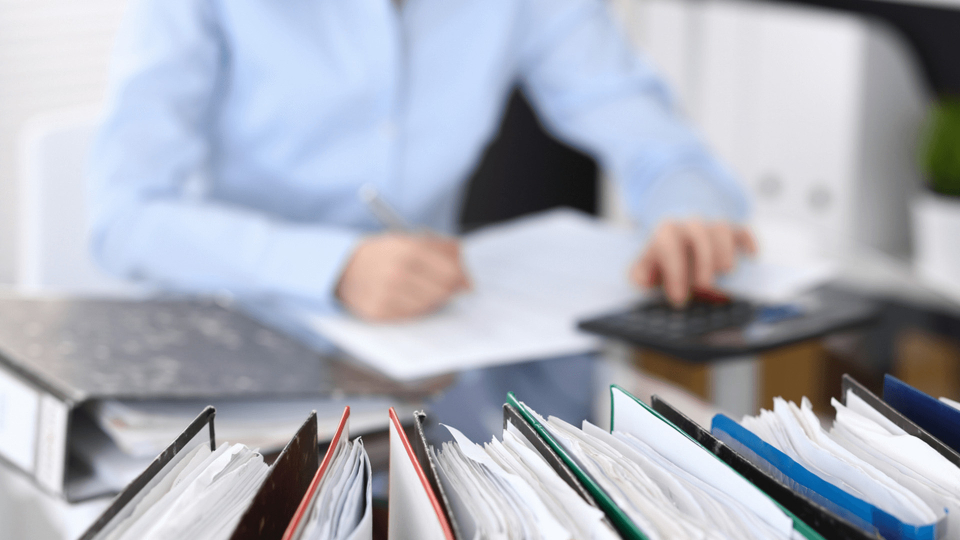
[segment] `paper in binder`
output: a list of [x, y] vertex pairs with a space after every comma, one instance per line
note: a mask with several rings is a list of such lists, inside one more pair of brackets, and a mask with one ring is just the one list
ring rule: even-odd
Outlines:
[[336, 432], [319, 467], [312, 479], [292, 518], [286, 526], [282, 536], [283, 540], [369, 540], [372, 536], [372, 475], [370, 462], [360, 438], [351, 441], [349, 428], [350, 408], [346, 406]]
[[117, 540], [181, 538], [201, 538], [207, 540], [280, 539], [317, 467], [317, 426], [315, 413], [311, 414], [271, 467], [267, 467], [260, 453], [239, 444], [223, 443], [217, 446], [214, 435], [214, 408], [208, 407], [141, 475], [124, 490], [104, 513], [82, 536], [80, 540]]
[[828, 540], [866, 540], [879, 538], [875, 528], [866, 524], [856, 525], [849, 520], [848, 512], [841, 508], [837, 508], [829, 501], [809, 492], [803, 493], [790, 487], [788, 479], [775, 476], [756, 466], [749, 460], [725, 444], [681, 412], [654, 394], [651, 398], [651, 408], [663, 417], [715, 455], [779, 504]]

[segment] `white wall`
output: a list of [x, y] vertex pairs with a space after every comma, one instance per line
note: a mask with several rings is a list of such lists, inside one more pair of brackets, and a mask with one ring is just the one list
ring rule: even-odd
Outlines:
[[125, 4], [125, 0], [0, 0], [0, 284], [13, 282], [15, 270], [17, 205], [18, 137], [25, 121], [34, 115], [54, 109], [100, 102], [105, 87], [109, 50]]

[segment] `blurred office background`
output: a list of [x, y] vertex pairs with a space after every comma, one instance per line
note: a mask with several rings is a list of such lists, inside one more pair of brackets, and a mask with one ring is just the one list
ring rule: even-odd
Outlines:
[[[924, 187], [918, 155], [927, 112], [934, 97], [917, 57], [902, 35], [882, 22], [848, 13], [772, 2], [729, 0], [608, 0], [628, 36], [670, 82], [683, 109], [717, 154], [736, 172], [754, 201], [754, 225], [767, 257], [800, 261], [826, 257], [837, 263], [842, 282], [892, 304], [884, 328], [871, 335], [842, 336], [827, 343], [809, 343], [716, 370], [645, 352], [619, 351], [641, 375], [673, 384], [693, 396], [751, 410], [768, 404], [772, 395], [813, 396], [821, 407], [839, 390], [839, 373], [850, 370], [868, 378], [888, 370], [935, 395], [960, 398], [960, 350], [955, 343], [960, 296], [960, 254], [949, 247], [960, 231], [960, 203], [931, 195]], [[88, 259], [83, 238], [83, 162], [105, 87], [112, 38], [124, 11], [124, 0], [0, 0], [0, 285], [25, 290], [123, 293], [124, 286], [100, 274]], [[476, 173], [462, 219], [466, 228], [559, 204], [573, 206], [618, 220], [625, 220], [615, 187], [590, 159], [545, 136], [520, 92], [514, 95], [501, 133]], [[743, 379], [762, 380], [743, 393]]]

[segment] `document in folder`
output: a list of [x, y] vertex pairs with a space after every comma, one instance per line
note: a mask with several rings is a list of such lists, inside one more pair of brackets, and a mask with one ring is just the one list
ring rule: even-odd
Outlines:
[[305, 494], [282, 536], [282, 540], [369, 540], [372, 536], [372, 475], [370, 463], [360, 438], [350, 442], [350, 431], [349, 426], [350, 408], [346, 407], [333, 439]]
[[480, 230], [463, 238], [463, 256], [474, 285], [473, 290], [460, 296], [440, 312], [416, 321], [386, 324], [370, 324], [346, 315], [307, 316], [311, 327], [360, 360], [396, 379], [411, 380], [464, 369], [581, 353], [596, 349], [599, 339], [576, 330], [577, 320], [639, 299], [639, 293], [628, 281], [628, 268], [641, 249], [641, 239], [634, 233], [607, 225], [588, 216], [569, 210], [559, 210]]

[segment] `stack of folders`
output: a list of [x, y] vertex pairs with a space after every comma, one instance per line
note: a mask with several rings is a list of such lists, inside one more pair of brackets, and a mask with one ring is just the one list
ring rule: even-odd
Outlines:
[[[450, 439], [436, 447], [425, 442], [422, 414], [416, 418], [417, 435], [412, 446], [399, 429], [392, 431], [406, 451], [391, 448], [389, 537], [404, 540], [418, 538], [456, 538], [657, 539], [824, 538], [819, 533], [665, 418], [617, 386], [612, 388], [612, 432], [584, 422], [580, 429], [554, 417], [544, 418], [510, 394], [504, 408], [504, 426], [502, 437], [480, 446], [449, 426]], [[821, 519], [818, 527], [828, 530], [833, 517], [812, 505], [793, 504]]]
[[[934, 540], [960, 537], [960, 409], [948, 400], [931, 398], [888, 375], [882, 400], [846, 375], [842, 402], [835, 401], [836, 421], [826, 430], [805, 399], [799, 406], [778, 398], [773, 409], [738, 423], [723, 415], [715, 416], [709, 432], [654, 395], [649, 406], [615, 385], [611, 387], [610, 431], [584, 421], [579, 427], [539, 414], [509, 393], [501, 435], [480, 445], [453, 427], [444, 425], [449, 436], [433, 445], [426, 440], [426, 414], [415, 412], [411, 431], [405, 429], [395, 411], [390, 408], [389, 503], [387, 534], [391, 540], [538, 539], [794, 539], [864, 540], [869, 538]], [[312, 414], [269, 468], [257, 452], [242, 445], [213, 443], [213, 408], [209, 408], [119, 496], [81, 540], [143, 538], [239, 539], [256, 538], [275, 540], [330, 539], [368, 540], [373, 536], [372, 471], [361, 439], [350, 440], [347, 407], [332, 442], [320, 460], [316, 416]]]
[[268, 467], [260, 453], [241, 444], [223, 443], [217, 447], [214, 437], [214, 407], [208, 407], [138, 478], [128, 485], [80, 540], [203, 539], [341, 539], [370, 540], [372, 533], [371, 474], [369, 459], [360, 440], [349, 441], [349, 406], [345, 409], [336, 433], [321, 464], [319, 453], [316, 411], [310, 415], [273, 464]]
[[884, 381], [883, 401], [847, 375], [843, 378], [843, 402], [832, 400], [837, 416], [830, 429], [825, 429], [805, 397], [800, 405], [780, 399], [775, 400], [773, 412], [765, 410], [755, 417], [745, 417], [740, 424], [721, 414], [713, 419], [712, 430], [715, 435], [758, 467], [867, 533], [890, 539], [960, 538], [960, 456], [957, 452], [960, 439], [960, 412], [946, 400], [937, 400], [888, 375]]

